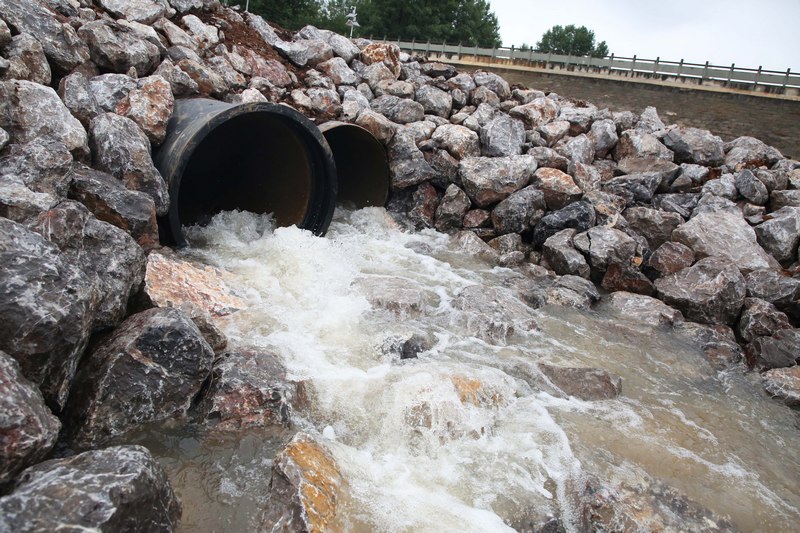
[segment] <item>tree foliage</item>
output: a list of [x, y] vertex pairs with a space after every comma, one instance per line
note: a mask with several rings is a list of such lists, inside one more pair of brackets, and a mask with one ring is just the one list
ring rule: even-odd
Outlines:
[[607, 56], [609, 51], [605, 40], [595, 45], [595, 33], [584, 26], [569, 25], [565, 26], [555, 25], [544, 33], [541, 39], [536, 46], [536, 52], [564, 55], [601, 57]]

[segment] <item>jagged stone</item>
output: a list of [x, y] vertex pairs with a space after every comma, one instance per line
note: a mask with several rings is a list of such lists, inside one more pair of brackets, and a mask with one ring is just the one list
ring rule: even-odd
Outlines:
[[723, 174], [720, 178], [707, 181], [703, 186], [700, 193], [704, 195], [710, 194], [733, 201], [737, 200], [739, 196], [739, 192], [736, 186], [735, 176], [729, 174]]
[[200, 92], [198, 84], [185, 72], [179, 68], [169, 59], [165, 59], [154, 72], [154, 75], [160, 76], [166, 80], [170, 85], [173, 95], [178, 97], [194, 95]]
[[522, 146], [525, 140], [525, 135], [523, 123], [504, 114], [500, 114], [480, 129], [480, 135], [482, 154], [488, 156], [503, 156], [518, 155], [522, 153]]
[[491, 212], [481, 209], [472, 209], [465, 214], [462, 222], [463, 228], [482, 228], [487, 226], [491, 221]]
[[374, 111], [382, 114], [392, 121], [397, 123], [404, 124], [423, 120], [425, 111], [422, 105], [410, 99], [404, 99], [389, 95], [384, 95], [378, 97], [371, 101], [370, 105]]
[[573, 247], [573, 240], [576, 230], [570, 228], [559, 231], [547, 239], [542, 246], [542, 251], [543, 257], [558, 275], [575, 275], [588, 279], [590, 274], [590, 268], [584, 256]]
[[0, 498], [0, 530], [30, 533], [37, 531], [78, 531], [82, 530], [168, 533], [177, 528], [181, 513], [181, 506], [171, 487], [165, 471], [147, 449], [141, 446], [129, 445], [89, 451], [61, 459], [46, 461], [25, 470], [9, 495]]
[[627, 205], [632, 205], [636, 203], [650, 203], [663, 178], [657, 173], [638, 173], [620, 176], [605, 182], [601, 185], [603, 191], [622, 197], [626, 200]]
[[400, 51], [397, 45], [389, 43], [371, 43], [361, 50], [360, 57], [361, 61], [368, 66], [377, 63], [381, 63], [386, 66], [393, 75], [395, 79], [399, 76], [401, 68], [400, 65]]
[[171, 116], [174, 105], [174, 99], [170, 84], [160, 76], [137, 79], [137, 87], [129, 92], [126, 97], [116, 107], [115, 112], [134, 121], [147, 136], [153, 146], [159, 146], [166, 136], [167, 124]]
[[437, 149], [433, 150], [424, 152], [424, 156], [430, 165], [439, 175], [431, 181], [437, 186], [443, 188], [448, 187], [451, 183], [461, 187], [462, 183], [458, 171], [459, 165], [459, 161], [453, 157], [447, 150]]
[[597, 120], [592, 123], [588, 136], [595, 151], [596, 157], [601, 158], [605, 157], [616, 145], [619, 139], [616, 129], [616, 125], [612, 119]]
[[222, 76], [218, 74], [213, 70], [202, 63], [191, 59], [180, 59], [174, 65], [184, 72], [197, 86], [200, 95], [207, 96], [221, 97], [229, 92], [229, 88]]
[[770, 195], [769, 207], [771, 211], [777, 211], [784, 207], [800, 207], [800, 190], [796, 189], [790, 190], [774, 190]]
[[648, 105], [641, 114], [636, 122], [636, 130], [646, 133], [651, 134], [664, 129], [665, 125], [658, 115], [656, 108]]
[[510, 110], [509, 114], [513, 117], [522, 119], [528, 127], [534, 129], [555, 119], [560, 111], [560, 106], [550, 98], [541, 97], [535, 99], [529, 103], [518, 106]]
[[684, 321], [681, 312], [669, 306], [657, 299], [647, 295], [623, 291], [617, 291], [604, 297], [603, 301], [608, 309], [614, 314], [622, 319], [641, 322], [654, 326], [673, 325]]
[[[392, 187], [396, 189], [402, 189], [414, 186], [436, 177], [436, 173], [426, 160], [423, 154], [416, 145], [413, 135], [407, 131], [397, 131], [389, 143], [387, 151], [391, 176]], [[360, 115], [365, 116], [366, 111]], [[363, 125], [359, 120], [359, 125]]]
[[198, 44], [201, 50], [212, 49], [219, 43], [220, 39], [219, 32], [216, 27], [203, 23], [201, 19], [194, 15], [189, 14], [182, 17], [181, 22], [188, 32], [195, 40]]
[[477, 106], [484, 104], [497, 109], [500, 105], [500, 99], [498, 95], [486, 86], [478, 86], [470, 92], [469, 102], [473, 105]]
[[676, 242], [667, 241], [654, 250], [647, 261], [647, 267], [656, 273], [660, 276], [672, 274], [682, 269], [690, 266], [694, 261], [694, 253], [691, 248], [680, 243]]
[[317, 65], [317, 69], [324, 73], [337, 85], [356, 85], [359, 80], [358, 75], [348, 66], [346, 61], [340, 57], [334, 57]]
[[690, 218], [694, 210], [697, 206], [700, 198], [700, 194], [688, 193], [673, 193], [671, 194], [660, 194], [654, 195], [652, 203], [654, 207], [663, 211], [672, 212], [677, 213], [685, 219]]
[[671, 240], [672, 232], [679, 226], [684, 223], [683, 218], [676, 213], [672, 213], [643, 207], [632, 207], [625, 210], [623, 214], [630, 227], [635, 231], [646, 239], [650, 248], [654, 250], [663, 244]]
[[611, 262], [608, 266], [602, 278], [601, 287], [609, 292], [620, 291], [625, 291], [649, 296], [654, 294], [655, 288], [652, 282], [641, 271], [629, 262]]
[[552, 147], [569, 133], [570, 123], [564, 120], [554, 120], [538, 127], [536, 131], [540, 134], [547, 144], [547, 146]]
[[691, 163], [710, 167], [722, 165], [725, 158], [723, 140], [706, 130], [688, 127], [675, 127], [669, 129], [662, 139], [663, 144], [674, 152], [676, 163]]
[[670, 275], [660, 278], [655, 283], [659, 298], [666, 303], [680, 310], [687, 319], [706, 324], [732, 324], [737, 317], [745, 299], [746, 287], [744, 278], [735, 265], [720, 257], [709, 257], [699, 261], [692, 266]]
[[411, 207], [408, 211], [408, 219], [419, 229], [428, 228], [433, 227], [435, 214], [440, 201], [440, 197], [438, 192], [434, 186], [427, 182], [419, 184], [412, 194], [411, 203]]
[[101, 110], [94, 96], [90, 90], [88, 78], [82, 73], [76, 72], [63, 78], [59, 84], [59, 88], [58, 93], [62, 100], [73, 116], [79, 120], [84, 128], [88, 128], [92, 118], [99, 114]]
[[508, 82], [496, 73], [478, 70], [472, 76], [476, 86], [485, 86], [497, 95], [502, 100], [508, 100], [511, 96], [511, 90]]
[[594, 191], [599, 188], [602, 181], [602, 177], [599, 171], [593, 166], [581, 163], [572, 163], [569, 167], [570, 174], [572, 175], [574, 183], [585, 193], [590, 191]]
[[467, 328], [470, 334], [492, 344], [503, 344], [513, 335], [518, 332], [528, 332], [536, 329], [535, 315], [530, 307], [495, 287], [480, 285], [473, 285], [465, 288], [453, 299], [452, 306], [462, 313], [460, 319]]
[[240, 73], [236, 70], [225, 56], [216, 56], [206, 60], [206, 63], [209, 68], [222, 78], [224, 84], [231, 90], [242, 90], [248, 86], [248, 82], [245, 76]]
[[450, 184], [447, 188], [436, 210], [434, 227], [438, 230], [444, 232], [460, 229], [462, 226], [462, 221], [464, 216], [470, 208], [471, 203], [466, 193], [454, 184]]
[[627, 157], [644, 158], [652, 157], [662, 159], [669, 161], [673, 161], [673, 152], [660, 142], [656, 136], [637, 130], [627, 130], [622, 133], [613, 151], [613, 155], [615, 160], [619, 161]]
[[576, 185], [571, 176], [554, 168], [538, 168], [534, 174], [532, 180], [532, 184], [542, 191], [548, 210], [553, 211], [560, 209], [571, 203], [580, 200], [584, 192]]
[[50, 194], [55, 198], [62, 198], [66, 196], [69, 184], [69, 174], [72, 166], [73, 158], [63, 143], [45, 137], [23, 144], [11, 144], [0, 160], [0, 176], [22, 184], [33, 192]]
[[544, 193], [535, 186], [528, 186], [510, 195], [499, 203], [491, 213], [491, 219], [494, 227], [498, 234], [515, 233], [524, 233], [531, 229], [545, 213], [547, 209]]
[[585, 231], [594, 226], [596, 218], [594, 209], [591, 203], [580, 201], [568, 205], [562, 209], [549, 213], [542, 218], [535, 226], [532, 238], [532, 243], [534, 247], [540, 247], [549, 237], [562, 230], [568, 228], [572, 228], [579, 232]]
[[592, 143], [584, 133], [575, 137], [565, 138], [558, 142], [554, 148], [558, 153], [565, 157], [571, 162], [576, 163], [591, 164], [595, 157], [594, 149]]
[[464, 120], [463, 126], [464, 126], [478, 133], [485, 126], [499, 114], [496, 109], [490, 105], [485, 103], [480, 103], [475, 109], [468, 118]]
[[731, 171], [739, 171], [744, 169], [755, 168], [762, 166], [771, 166], [783, 157], [781, 153], [776, 149], [767, 145], [761, 141], [751, 137], [743, 136], [724, 144], [724, 149], [726, 153], [724, 163], [727, 168]]
[[684, 322], [674, 325], [675, 331], [686, 337], [701, 350], [713, 368], [723, 370], [739, 363], [742, 359], [742, 350], [736, 340], [733, 330], [725, 325], [708, 325], [691, 322]]
[[768, 369], [775, 368], [785, 368], [792, 367], [800, 363], [800, 329], [781, 329], [770, 336], [763, 336], [757, 337], [746, 347], [745, 354], [750, 365]]
[[151, 24], [165, 16], [167, 12], [168, 6], [166, 2], [155, 0], [98, 0], [99, 5], [110, 14], [116, 18], [120, 18], [145, 24]]
[[[387, 144], [392, 140], [398, 127], [398, 125], [388, 119], [381, 114], [374, 112], [370, 109], [365, 108], [359, 112], [356, 124], [366, 129], [382, 143]], [[344, 100], [343, 108], [347, 107], [347, 99]]]
[[452, 109], [453, 101], [449, 93], [432, 86], [425, 85], [416, 89], [416, 99], [423, 107], [425, 114], [432, 114], [446, 118], [449, 117]]
[[474, 157], [463, 159], [460, 164], [459, 173], [466, 192], [477, 206], [484, 207], [507, 198], [511, 194], [521, 189], [527, 185], [536, 169], [535, 158], [525, 155], [496, 158]]
[[762, 374], [762, 384], [765, 390], [770, 396], [781, 400], [789, 407], [797, 408], [800, 404], [800, 366], [794, 366], [790, 368], [771, 369]]
[[545, 93], [541, 91], [532, 89], [525, 89], [515, 88], [512, 92], [512, 97], [516, 100], [521, 104], [526, 104], [531, 102], [536, 99], [545, 97]]
[[478, 135], [473, 131], [465, 127], [451, 124], [445, 124], [436, 128], [431, 138], [437, 147], [445, 150], [456, 159], [461, 160], [468, 158], [476, 157], [480, 155], [480, 143]]
[[778, 310], [774, 305], [764, 300], [756, 298], [745, 298], [742, 313], [737, 325], [737, 333], [745, 342], [749, 342], [759, 336], [769, 336], [781, 329], [787, 329], [792, 327], [786, 315]]
[[622, 378], [610, 373], [603, 369], [562, 367], [541, 363], [535, 366], [546, 376], [549, 381], [565, 394], [586, 401], [594, 401], [612, 399], [620, 395], [622, 388]]
[[414, 99], [416, 92], [415, 86], [411, 83], [405, 81], [390, 79], [383, 79], [375, 84], [374, 90], [375, 96], [381, 96], [385, 94], [407, 99]]
[[460, 231], [453, 238], [459, 250], [464, 253], [480, 258], [490, 263], [496, 263], [498, 259], [498, 255], [496, 251], [487, 244], [472, 231]]
[[800, 207], [785, 207], [771, 213], [768, 220], [758, 225], [754, 228], [759, 244], [776, 259], [782, 263], [787, 265], [798, 260], [798, 244], [800, 244]]
[[[769, 198], [769, 192], [764, 184], [759, 180], [755, 176], [750, 170], [744, 170], [737, 173], [734, 177], [734, 182], [740, 195], [750, 202], [757, 205], [765, 205]], [[734, 200], [737, 198], [730, 198]]]
[[161, 60], [158, 47], [128, 28], [114, 21], [104, 20], [97, 20], [83, 25], [78, 31], [79, 36], [86, 41], [88, 45], [91, 59], [98, 67], [120, 73], [128, 72], [133, 67], [139, 75], [147, 75], [153, 72]]
[[574, 239], [575, 247], [586, 255], [593, 270], [600, 272], [605, 271], [609, 264], [614, 263], [630, 264], [636, 253], [636, 241], [620, 230], [606, 226], [596, 226], [578, 234]]
[[569, 160], [552, 149], [544, 147], [535, 147], [527, 153], [535, 157], [538, 167], [554, 168], [564, 172], [568, 172]]
[[3, 55], [10, 63], [0, 79], [8, 80], [12, 79], [25, 80], [44, 85], [49, 85], [51, 81], [51, 70], [41, 44], [38, 40], [31, 35], [22, 33], [13, 37], [11, 44], [6, 47]]
[[584, 107], [568, 106], [562, 106], [558, 116], [558, 120], [564, 120], [570, 123], [570, 128], [569, 132], [571, 136], [578, 136], [589, 131], [594, 120], [597, 109], [593, 106]]

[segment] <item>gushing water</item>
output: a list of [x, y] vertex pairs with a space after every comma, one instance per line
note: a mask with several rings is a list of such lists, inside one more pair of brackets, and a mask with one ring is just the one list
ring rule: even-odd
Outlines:
[[[533, 310], [519, 299], [519, 291], [536, 283], [522, 271], [494, 267], [461, 251], [450, 237], [431, 231], [412, 233], [400, 231], [382, 209], [371, 208], [353, 212], [340, 211], [324, 239], [294, 228], [273, 228], [269, 217], [237, 212], [219, 214], [208, 226], [187, 229], [190, 256], [229, 272], [229, 283], [248, 306], [230, 317], [225, 325], [230, 344], [280, 355], [292, 380], [302, 381], [309, 400], [293, 414], [292, 426], [318, 435], [332, 452], [348, 485], [348, 497], [341, 504], [342, 528], [351, 531], [486, 531], [533, 530], [555, 515], [567, 531], [587, 528], [582, 516], [587, 486], [600, 479], [608, 487], [645, 487], [657, 482], [671, 486], [745, 531], [793, 531], [800, 522], [800, 431], [795, 413], [765, 397], [754, 378], [738, 369], [714, 372], [701, 352], [671, 332], [619, 321], [598, 311], [588, 313], [555, 308]], [[287, 429], [222, 436], [165, 433], [149, 437], [148, 444], [166, 465], [184, 505], [184, 531], [249, 531], [257, 529], [275, 451], [291, 437]], [[616, 399], [586, 402], [558, 393], [535, 366], [540, 363], [603, 369], [623, 377], [623, 393]], [[396, 348], [412, 336], [423, 347], [417, 358], [401, 359]]]

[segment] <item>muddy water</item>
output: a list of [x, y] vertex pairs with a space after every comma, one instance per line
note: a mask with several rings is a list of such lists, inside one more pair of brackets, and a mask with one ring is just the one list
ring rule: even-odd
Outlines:
[[[550, 308], [534, 311], [517, 299], [518, 291], [534, 284], [521, 272], [488, 265], [459, 251], [449, 237], [434, 232], [402, 233], [380, 208], [338, 213], [325, 239], [293, 228], [272, 229], [269, 219], [245, 213], [221, 214], [208, 227], [189, 230], [189, 255], [230, 272], [234, 288], [249, 304], [225, 325], [232, 345], [255, 347], [281, 355], [292, 378], [308, 382], [308, 408], [293, 413], [291, 429], [223, 435], [185, 430], [153, 433], [143, 439], [166, 466], [184, 505], [183, 531], [255, 531], [268, 486], [272, 456], [299, 428], [318, 435], [332, 452], [348, 484], [349, 497], [340, 504], [341, 527], [348, 531], [512, 531], [558, 516], [568, 531], [580, 530], [581, 496], [588, 478], [630, 486], [659, 480], [728, 519], [741, 531], [794, 531], [800, 520], [800, 431], [795, 413], [765, 397], [754, 376], [737, 369], [715, 372], [699, 352], [674, 333], [612, 318], [605, 311], [581, 312]], [[535, 362], [601, 368], [623, 377], [623, 394], [614, 400], [587, 402], [564, 396], [549, 386], [535, 367]], [[416, 359], [401, 360], [384, 347], [413, 333], [427, 339], [427, 349]]]

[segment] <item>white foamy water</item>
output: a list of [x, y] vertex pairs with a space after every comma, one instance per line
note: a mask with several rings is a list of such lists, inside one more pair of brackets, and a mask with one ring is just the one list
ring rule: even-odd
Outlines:
[[[649, 477], [663, 481], [747, 531], [792, 531], [800, 521], [800, 433], [795, 413], [765, 397], [753, 378], [736, 369], [723, 374], [713, 371], [700, 352], [671, 333], [642, 326], [626, 326], [601, 314], [555, 309], [532, 310], [518, 299], [518, 290], [534, 284], [521, 272], [492, 266], [462, 254], [448, 236], [433, 232], [403, 233], [380, 208], [338, 213], [324, 239], [294, 228], [272, 228], [268, 217], [242, 213], [221, 213], [207, 227], [188, 229], [189, 256], [230, 272], [229, 283], [249, 306], [228, 319], [226, 330], [232, 347], [255, 347], [281, 356], [292, 380], [305, 381], [310, 406], [293, 414], [293, 427], [317, 434], [331, 450], [349, 487], [339, 513], [344, 529], [352, 531], [499, 531], [532, 529], [554, 514], [568, 531], [581, 530], [582, 495], [589, 476], [610, 484], [636, 484]], [[257, 438], [248, 433], [240, 439], [167, 438], [153, 451], [161, 455], [184, 502], [184, 531], [248, 531], [256, 529], [258, 510], [269, 482], [269, 465], [278, 443], [241, 447]], [[544, 392], [535, 362], [605, 369], [623, 377], [623, 394], [617, 399], [590, 403]], [[427, 347], [415, 360], [385, 354], [392, 339], [405, 339], [414, 334], [426, 339]], [[472, 306], [458, 296], [465, 290], [474, 296]]]

